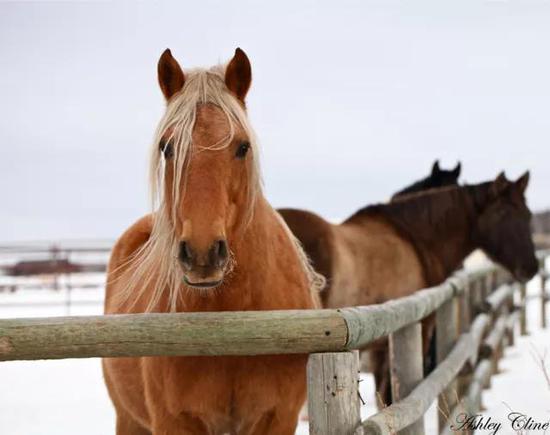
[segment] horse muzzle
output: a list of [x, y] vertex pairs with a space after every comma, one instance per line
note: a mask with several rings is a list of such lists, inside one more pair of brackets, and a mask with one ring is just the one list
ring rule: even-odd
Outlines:
[[183, 282], [190, 287], [200, 289], [206, 289], [218, 287], [223, 281], [229, 260], [227, 244], [225, 240], [217, 240], [207, 249], [202, 252], [193, 248], [189, 241], [181, 240], [179, 248], [178, 259], [183, 272]]

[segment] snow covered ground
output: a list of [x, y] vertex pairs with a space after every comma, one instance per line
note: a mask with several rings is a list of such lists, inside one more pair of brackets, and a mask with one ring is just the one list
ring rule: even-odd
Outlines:
[[[540, 329], [540, 300], [536, 298], [529, 301], [527, 308], [528, 329], [529, 335], [517, 339], [514, 347], [509, 347], [505, 350], [505, 354], [499, 365], [500, 373], [493, 376], [491, 388], [483, 392], [484, 416], [491, 416], [493, 420], [504, 423], [499, 434], [549, 434], [550, 430], [536, 430], [521, 432], [513, 431], [510, 427], [508, 416], [511, 412], [519, 412], [539, 422], [550, 422], [550, 381], [544, 373], [550, 374], [550, 329]], [[540, 295], [540, 279], [532, 280], [528, 288], [528, 295], [536, 296]]]
[[[74, 359], [54, 361], [11, 362], [0, 363], [0, 435], [105, 435], [114, 433], [114, 413], [103, 383], [99, 359]], [[539, 301], [535, 299], [528, 304], [528, 313], [530, 336], [518, 338], [515, 348], [507, 349], [501, 364], [502, 373], [493, 377], [492, 388], [484, 392], [483, 402], [487, 409], [482, 414], [505, 424], [509, 410], [525, 413], [539, 421], [550, 421], [550, 387], [545, 378], [538, 355], [544, 355], [550, 344], [550, 330], [539, 330]], [[0, 318], [67, 315], [66, 292], [26, 290], [14, 293], [0, 293]], [[102, 308], [99, 302], [102, 297], [102, 289], [72, 290], [70, 315], [81, 315], [101, 314]], [[372, 376], [363, 373], [360, 392], [367, 403], [361, 410], [363, 418], [374, 412]], [[425, 417], [426, 430], [427, 434], [435, 434], [437, 411], [434, 404]], [[529, 284], [529, 292], [536, 295], [539, 291], [539, 282], [536, 278]], [[307, 423], [301, 422], [297, 434], [308, 434]], [[499, 434], [515, 433], [504, 425]], [[550, 356], [545, 362], [550, 370]], [[42, 302], [43, 306], [29, 305]]]

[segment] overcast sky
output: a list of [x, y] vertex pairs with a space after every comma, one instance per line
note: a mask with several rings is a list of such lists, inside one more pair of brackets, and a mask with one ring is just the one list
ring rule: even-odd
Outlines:
[[386, 200], [391, 193], [427, 173], [434, 159], [441, 159], [442, 166], [452, 166], [460, 159], [463, 164], [463, 181], [476, 182], [492, 178], [503, 168], [511, 178], [530, 168], [532, 177], [527, 197], [533, 209], [550, 207], [550, 1], [514, 1], [394, 2], [296, 1], [256, 2], [202, 1], [198, 2], [168, 2], [0, 3], [0, 204], [0, 240], [22, 240], [76, 238], [113, 238], [149, 208], [146, 180], [147, 151], [164, 105], [156, 80], [156, 63], [162, 51], [169, 46], [183, 67], [207, 66], [228, 60], [239, 45], [251, 58], [254, 80], [248, 103], [251, 119], [260, 139], [266, 193], [273, 205], [308, 208], [330, 218], [343, 218], [365, 204]]

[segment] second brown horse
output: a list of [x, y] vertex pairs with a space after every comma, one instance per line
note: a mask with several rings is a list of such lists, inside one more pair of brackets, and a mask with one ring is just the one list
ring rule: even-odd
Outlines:
[[[530, 212], [526, 204], [524, 195], [530, 176], [526, 173], [515, 182], [509, 181], [502, 173], [493, 181], [467, 186], [454, 186], [408, 195], [391, 203], [370, 206], [360, 210], [339, 225], [333, 225], [317, 215], [303, 210], [283, 209], [279, 211], [291, 229], [302, 243], [318, 272], [325, 275], [328, 284], [322, 296], [324, 306], [332, 308], [380, 303], [411, 294], [417, 290], [439, 284], [461, 265], [463, 261], [473, 250], [480, 248], [495, 261], [505, 267], [520, 281], [529, 280], [538, 270], [530, 231]], [[383, 344], [371, 350], [372, 367], [381, 401], [386, 404], [392, 403], [388, 372], [387, 347]], [[423, 336], [425, 351], [433, 330], [433, 318], [424, 321]]]

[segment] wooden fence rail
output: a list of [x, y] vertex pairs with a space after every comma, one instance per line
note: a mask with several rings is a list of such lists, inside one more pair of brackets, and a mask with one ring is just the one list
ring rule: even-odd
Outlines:
[[[410, 296], [378, 305], [330, 310], [302, 310], [202, 313], [141, 314], [0, 320], [0, 361], [71, 358], [173, 355], [244, 355], [300, 353], [309, 353], [308, 376], [310, 434], [424, 434], [422, 419], [430, 404], [439, 397], [440, 408], [446, 408], [440, 420], [439, 433], [450, 432], [449, 419], [463, 408], [475, 414], [481, 407], [481, 389], [490, 382], [490, 375], [496, 372], [505, 344], [513, 344], [514, 321], [520, 320], [522, 333], [526, 333], [525, 286], [517, 286], [503, 270], [492, 266], [472, 273], [459, 272], [440, 286], [419, 291]], [[358, 395], [358, 355], [350, 350], [362, 348], [380, 337], [390, 338], [390, 358], [393, 404], [360, 423]], [[435, 312], [437, 368], [423, 380], [420, 334], [420, 320]], [[544, 282], [548, 276], [544, 264], [550, 251], [538, 252], [541, 263], [541, 305], [543, 312], [547, 298]], [[326, 391], [332, 391], [334, 375], [339, 379], [338, 394], [326, 396]]]
[[234, 312], [141, 314], [36, 318], [0, 319], [0, 361], [17, 360], [136, 356], [181, 355], [244, 355], [341, 351], [361, 348], [378, 338], [386, 336], [427, 316], [460, 291], [459, 278], [455, 278], [438, 287], [422, 290], [410, 296], [378, 305], [330, 310], [295, 310]]

